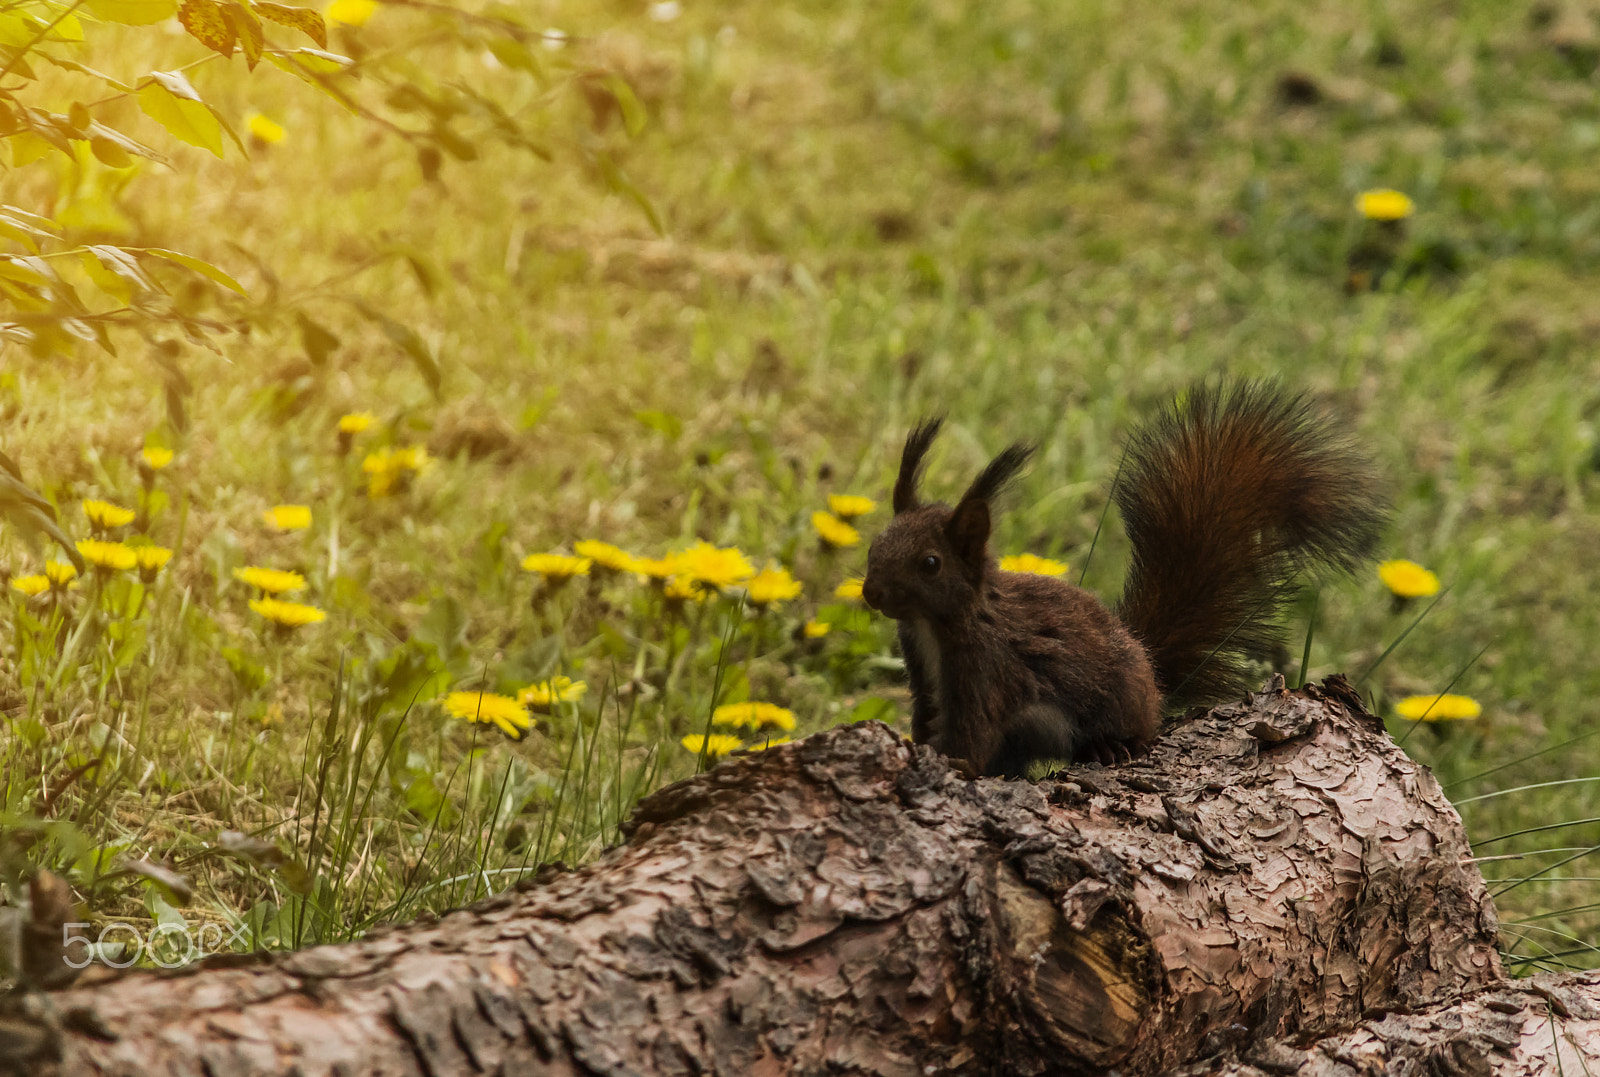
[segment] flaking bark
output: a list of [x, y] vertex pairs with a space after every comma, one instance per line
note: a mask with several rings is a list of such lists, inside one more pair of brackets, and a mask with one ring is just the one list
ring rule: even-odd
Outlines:
[[[1299, 693], [1277, 688], [1176, 725], [1147, 757], [1116, 768], [1080, 767], [1045, 782], [969, 781], [876, 722], [844, 727], [727, 763], [643, 801], [624, 845], [583, 870], [557, 874], [443, 917], [300, 953], [219, 961], [172, 976], [133, 972], [52, 995], [58, 1031], [30, 1064], [31, 1072], [81, 1074], [719, 1074], [847, 1073], [889, 1075], [1162, 1072], [1270, 1041], [1306, 1042], [1347, 1032], [1376, 1010], [1418, 1011], [1499, 982], [1495, 915], [1456, 815], [1426, 769], [1406, 758], [1340, 680]], [[0, 1025], [0, 1058], [19, 1044]]]
[[1347, 1030], [1306, 1045], [1269, 1041], [1230, 1052], [1184, 1070], [1182, 1077], [1362, 1077], [1371, 1073], [1405, 1077], [1525, 1077], [1537, 1074], [1593, 1075], [1600, 1067], [1600, 971], [1544, 976], [1490, 986], [1419, 1011], [1374, 1014]]

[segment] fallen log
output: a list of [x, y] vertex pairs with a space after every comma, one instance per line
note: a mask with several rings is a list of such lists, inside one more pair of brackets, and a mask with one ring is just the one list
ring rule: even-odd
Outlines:
[[1270, 689], [1175, 725], [1147, 757], [1117, 767], [1079, 766], [1040, 783], [964, 779], [933, 751], [910, 745], [877, 722], [843, 727], [726, 763], [652, 795], [634, 813], [627, 843], [582, 870], [555, 873], [447, 915], [296, 953], [213, 960], [175, 974], [115, 974], [53, 994], [52, 1035], [36, 1046], [32, 1072], [71, 1074], [719, 1074], [1160, 1073], [1263, 1041], [1310, 1041], [1351, 1030], [1374, 1010], [1420, 1010], [1501, 981], [1495, 913], [1457, 817], [1428, 771], [1402, 754], [1342, 680], [1298, 692]]
[[1593, 1074], [1600, 1062], [1600, 972], [1549, 974], [1492, 985], [1423, 1009], [1372, 1014], [1352, 1028], [1304, 1046], [1269, 1040], [1185, 1069], [1185, 1077], [1280, 1077], [1289, 1073], [1309, 1077], [1356, 1077], [1371, 1074], [1483, 1077], [1521, 1077], [1532, 1074]]

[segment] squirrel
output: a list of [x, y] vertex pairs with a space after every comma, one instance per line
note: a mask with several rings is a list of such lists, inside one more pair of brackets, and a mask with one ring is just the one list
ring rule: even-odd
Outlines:
[[1114, 761], [1144, 752], [1158, 731], [1163, 714], [1244, 694], [1252, 687], [1250, 661], [1282, 649], [1280, 618], [1301, 573], [1353, 570], [1372, 555], [1388, 511], [1368, 462], [1303, 398], [1267, 384], [1243, 382], [1195, 389], [1134, 430], [1112, 491], [1133, 550], [1123, 593], [1113, 612], [1090, 592], [1053, 577], [1002, 571], [990, 551], [991, 504], [1035, 451], [1025, 442], [1007, 447], [980, 472], [955, 506], [922, 503], [917, 492], [924, 461], [943, 419], [924, 420], [907, 436], [892, 497], [893, 520], [870, 547], [862, 597], [870, 607], [895, 620], [912, 696], [912, 740], [931, 745], [979, 774], [1018, 778], [1038, 759]]

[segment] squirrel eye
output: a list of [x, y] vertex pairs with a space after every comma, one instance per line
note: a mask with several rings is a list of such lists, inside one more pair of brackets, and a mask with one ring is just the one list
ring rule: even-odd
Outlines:
[[919, 564], [920, 571], [925, 575], [932, 575], [938, 572], [941, 563], [938, 556], [930, 554], [924, 557]]

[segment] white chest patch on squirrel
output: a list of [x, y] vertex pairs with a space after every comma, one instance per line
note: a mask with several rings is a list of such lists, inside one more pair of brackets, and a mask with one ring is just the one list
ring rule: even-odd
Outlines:
[[918, 653], [926, 664], [925, 673], [934, 690], [937, 714], [929, 730], [927, 742], [934, 747], [941, 750], [949, 712], [949, 703], [943, 667], [944, 660], [939, 641], [930, 621], [921, 617], [910, 621], [916, 637]]

